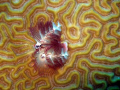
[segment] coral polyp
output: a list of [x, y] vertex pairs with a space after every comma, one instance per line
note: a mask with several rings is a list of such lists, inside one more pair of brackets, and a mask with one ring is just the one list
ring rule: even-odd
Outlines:
[[[47, 23], [42, 22], [38, 22], [36, 26], [35, 24], [35, 27], [32, 27], [31, 25], [30, 30], [31, 34], [35, 40], [36, 42], [35, 46], [34, 44], [35, 51], [33, 55], [35, 57], [34, 61], [35, 63], [35, 67], [41, 72], [39, 73], [45, 75], [49, 72], [47, 71], [51, 72], [56, 69], [63, 66], [65, 63], [67, 59], [68, 56], [67, 49], [68, 51], [67, 44], [66, 42], [62, 43], [61, 42], [61, 38], [60, 40], [61, 34], [61, 28], [60, 28], [61, 26], [59, 22], [58, 21], [58, 25], [56, 27], [55, 23], [54, 23], [50, 21], [45, 22]], [[46, 71], [44, 70], [47, 69]]]

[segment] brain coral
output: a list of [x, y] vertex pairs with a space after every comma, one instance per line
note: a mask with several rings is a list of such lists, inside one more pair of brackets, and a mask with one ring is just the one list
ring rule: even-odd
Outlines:
[[[0, 0], [0, 90], [120, 90], [120, 0]], [[43, 22], [51, 21], [56, 23], [60, 21], [61, 27], [61, 40], [68, 43], [68, 48], [69, 56], [64, 66], [58, 69], [56, 73], [54, 73], [50, 76], [42, 77], [39, 75], [37, 70], [33, 67], [34, 63], [32, 60], [35, 57], [31, 56], [34, 51], [33, 45], [37, 42], [31, 37], [29, 30], [31, 23], [35, 26], [38, 21], [45, 21]]]

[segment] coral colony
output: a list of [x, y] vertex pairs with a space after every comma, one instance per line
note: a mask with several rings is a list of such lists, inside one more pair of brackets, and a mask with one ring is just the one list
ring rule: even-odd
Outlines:
[[38, 24], [34, 27], [30, 26], [30, 30], [31, 34], [32, 35], [36, 42], [36, 44], [34, 46], [35, 50], [34, 54], [35, 60], [34, 58], [35, 64], [36, 65], [34, 65], [37, 69], [41, 75], [44, 75], [52, 73], [53, 70], [55, 70], [60, 67], [64, 65], [68, 56], [67, 49], [68, 51], [67, 44], [66, 42], [62, 43], [61, 42], [61, 38], [60, 40], [61, 34], [61, 28], [60, 28], [61, 26], [59, 22], [58, 23], [57, 27], [53, 22], [47, 21], [46, 23], [42, 22], [36, 23]]

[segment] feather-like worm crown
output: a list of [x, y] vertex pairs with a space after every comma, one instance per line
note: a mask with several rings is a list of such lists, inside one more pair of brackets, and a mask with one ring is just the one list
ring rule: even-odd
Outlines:
[[44, 69], [42, 70], [41, 74], [45, 72], [45, 71], [43, 72], [43, 70], [46, 69], [55, 69], [60, 67], [64, 65], [68, 57], [68, 53], [67, 50], [68, 52], [67, 44], [66, 42], [62, 43], [61, 42], [61, 38], [60, 40], [61, 34], [61, 28], [60, 28], [61, 26], [59, 22], [58, 21], [58, 25], [56, 27], [55, 23], [54, 23], [50, 21], [45, 22], [47, 23], [42, 22], [36, 23], [38, 24], [34, 27], [30, 26], [30, 30], [31, 34], [32, 35], [36, 42], [35, 47], [34, 45], [35, 50], [34, 54], [35, 58], [35, 64], [38, 69], [39, 67], [39, 70]]

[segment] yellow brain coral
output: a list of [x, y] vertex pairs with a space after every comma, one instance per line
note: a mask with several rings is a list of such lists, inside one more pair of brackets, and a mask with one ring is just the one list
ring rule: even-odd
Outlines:
[[[99, 89], [103, 90], [107, 89], [109, 90], [116, 89], [120, 90], [120, 30], [120, 0], [61, 0], [0, 0], [0, 90], [95, 90]], [[32, 59], [33, 59], [32, 54], [34, 51], [33, 45], [36, 43], [30, 34], [29, 30], [30, 24], [36, 25], [37, 21], [52, 21], [56, 23], [59, 21], [61, 25], [62, 34], [61, 39], [64, 41], [68, 42], [68, 47], [69, 57], [65, 65], [61, 68], [57, 70], [57, 73], [53, 73], [53, 75], [48, 77], [40, 77], [37, 71], [34, 69]]]

